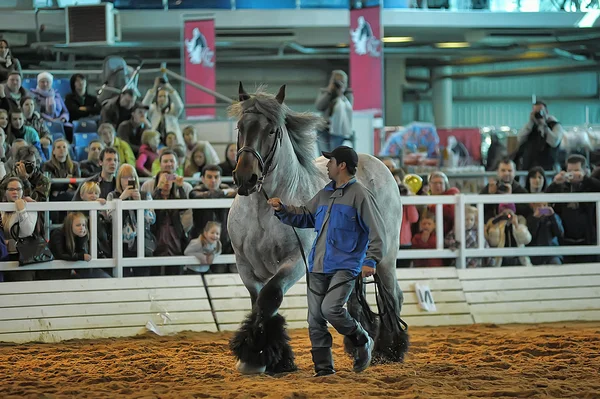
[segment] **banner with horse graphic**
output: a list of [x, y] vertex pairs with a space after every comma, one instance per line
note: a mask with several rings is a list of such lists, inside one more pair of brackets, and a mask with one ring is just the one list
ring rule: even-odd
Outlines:
[[[182, 38], [183, 76], [213, 91], [216, 89], [216, 63], [215, 22], [213, 16], [201, 15], [184, 15], [183, 19]], [[216, 100], [214, 96], [189, 85], [183, 84], [184, 90], [184, 101], [186, 105], [197, 104], [207, 105], [215, 104]], [[197, 118], [216, 118], [216, 108], [193, 107], [186, 109], [186, 118], [192, 119]]]

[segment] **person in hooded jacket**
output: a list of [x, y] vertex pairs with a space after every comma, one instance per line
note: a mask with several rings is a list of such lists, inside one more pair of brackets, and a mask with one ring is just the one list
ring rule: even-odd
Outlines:
[[87, 91], [87, 79], [83, 74], [77, 73], [71, 76], [70, 81], [71, 93], [67, 94], [65, 98], [65, 104], [69, 113], [71, 122], [77, 120], [88, 118], [97, 119], [101, 111], [101, 107], [96, 96], [91, 95]]
[[20, 63], [18, 59], [12, 56], [10, 49], [9, 44], [5, 39], [0, 39], [0, 82], [5, 82], [11, 72], [16, 72], [21, 73], [21, 67]]

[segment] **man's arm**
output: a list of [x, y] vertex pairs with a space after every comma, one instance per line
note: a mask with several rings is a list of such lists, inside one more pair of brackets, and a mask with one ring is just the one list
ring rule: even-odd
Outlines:
[[375, 268], [383, 257], [384, 251], [384, 243], [381, 237], [385, 229], [384, 221], [376, 202], [371, 192], [364, 188], [364, 196], [358, 208], [359, 215], [359, 223], [361, 223], [361, 227], [368, 233], [369, 241], [365, 261], [364, 259], [363, 265]]
[[547, 123], [543, 125], [543, 132], [547, 143], [550, 147], [555, 148], [559, 146], [561, 142], [565, 132], [560, 123], [555, 118], [550, 116], [547, 121]]
[[279, 218], [283, 223], [300, 228], [315, 228], [315, 214], [319, 203], [319, 199], [321, 192], [318, 192], [314, 197], [302, 206], [285, 205], [281, 203], [282, 208], [278, 211], [275, 211], [275, 216]]
[[533, 128], [534, 124], [534, 122], [530, 119], [519, 131], [517, 136], [518, 138], [518, 144], [520, 145], [526, 141]]

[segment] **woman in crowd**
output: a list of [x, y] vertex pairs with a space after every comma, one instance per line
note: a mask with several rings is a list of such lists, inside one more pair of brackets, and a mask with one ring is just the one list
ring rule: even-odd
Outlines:
[[[512, 202], [498, 205], [498, 215], [489, 219], [484, 228], [485, 237], [491, 248], [512, 248], [523, 247], [531, 242], [532, 237], [528, 229], [525, 217], [516, 214], [516, 206]], [[507, 266], [531, 265], [531, 261], [529, 257], [525, 256], [506, 256], [504, 257], [497, 257], [492, 260], [494, 267]]]
[[143, 104], [149, 106], [148, 118], [151, 122], [152, 130], [158, 131], [161, 136], [161, 142], [166, 145], [166, 138], [167, 132], [175, 132], [178, 143], [183, 144], [185, 143], [179, 126], [178, 119], [183, 110], [183, 101], [175, 89], [161, 77], [156, 77], [153, 88], [149, 89], [143, 100]]
[[21, 67], [20, 63], [18, 59], [13, 57], [8, 43], [5, 39], [0, 39], [0, 83], [5, 82], [8, 78], [9, 73], [15, 71], [21, 73]]
[[9, 118], [8, 111], [4, 109], [0, 108], [0, 128], [2, 128], [6, 131], [8, 128], [9, 122]]
[[[16, 247], [16, 243], [11, 234], [12, 227], [18, 224], [18, 237], [21, 238], [29, 237], [34, 233], [38, 217], [37, 212], [31, 211], [26, 211], [26, 202], [36, 202], [28, 197], [23, 198], [23, 181], [17, 177], [10, 177], [7, 182], [5, 194], [3, 200], [5, 202], [10, 202], [15, 204], [15, 211], [2, 211], [1, 213], [4, 235], [7, 240], [7, 244], [10, 260], [18, 260], [18, 253]], [[35, 272], [30, 270], [25, 271], [11, 272], [5, 272], [4, 277], [5, 281], [29, 281], [34, 280]]]
[[[79, 164], [71, 159], [68, 149], [69, 145], [65, 139], [60, 138], [55, 141], [52, 152], [51, 159], [42, 166], [42, 171], [50, 174], [51, 178], [77, 178], [81, 177]], [[50, 201], [71, 201], [76, 189], [76, 185], [67, 183], [61, 184], [52, 183]]]
[[77, 120], [85, 118], [91, 118], [98, 119], [101, 111], [101, 107], [96, 97], [87, 93], [87, 79], [83, 74], [77, 73], [71, 76], [70, 81], [71, 93], [67, 94], [65, 98], [65, 104], [69, 113], [71, 122]]
[[544, 193], [547, 187], [547, 182], [545, 177], [544, 168], [537, 166], [530, 169], [527, 176], [525, 184], [525, 188], [528, 193]]
[[[456, 187], [450, 187], [448, 177], [441, 171], [431, 172], [428, 178], [428, 182], [430, 193], [430, 195], [456, 195], [461, 193]], [[448, 204], [442, 205], [443, 213], [443, 232], [445, 237], [454, 228], [454, 205]], [[434, 214], [435, 212], [436, 205], [429, 205], [428, 210]]]
[[136, 168], [139, 175], [147, 177], [153, 176], [152, 171], [152, 165], [158, 158], [158, 154], [157, 150], [160, 143], [160, 136], [159, 132], [147, 130], [142, 134], [139, 154], [136, 163]]
[[183, 133], [184, 140], [186, 149], [186, 156], [190, 154], [198, 142], [196, 129], [193, 125], [189, 125], [184, 128]]
[[30, 126], [25, 125], [25, 116], [21, 110], [12, 110], [9, 115], [9, 119], [10, 123], [7, 135], [8, 143], [11, 144], [17, 139], [24, 139], [27, 144], [35, 147], [43, 161], [48, 160], [42, 149], [38, 132]]
[[46, 157], [46, 158], [50, 158], [49, 147], [52, 143], [52, 136], [44, 120], [35, 109], [35, 103], [33, 98], [25, 96], [21, 98], [20, 104], [25, 118], [25, 125], [30, 126], [36, 130], [40, 139], [40, 143]]
[[197, 145], [186, 159], [184, 167], [184, 177], [199, 177], [204, 166], [210, 164], [219, 164], [219, 160], [214, 149], [210, 143], [206, 141], [199, 141]]
[[41, 114], [44, 119], [53, 122], [59, 122], [64, 124], [70, 121], [70, 116], [66, 106], [60, 94], [52, 88], [53, 80], [53, 75], [47, 72], [41, 72], [37, 78], [37, 87], [31, 90]]
[[231, 143], [227, 145], [225, 152], [225, 160], [219, 164], [222, 170], [222, 176], [233, 176], [233, 171], [236, 167], [237, 149], [237, 143]]

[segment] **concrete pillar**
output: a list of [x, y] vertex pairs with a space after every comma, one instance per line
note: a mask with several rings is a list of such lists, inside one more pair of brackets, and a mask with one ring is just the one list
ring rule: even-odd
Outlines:
[[432, 87], [432, 105], [435, 125], [439, 128], [448, 128], [452, 127], [452, 79], [437, 79], [435, 77], [452, 74], [451, 66], [442, 67], [434, 68], [431, 73], [433, 79], [434, 79]]
[[406, 70], [405, 59], [391, 55], [386, 55], [384, 62], [384, 84], [385, 126], [398, 126], [402, 124], [403, 92], [403, 87], [406, 76]]

